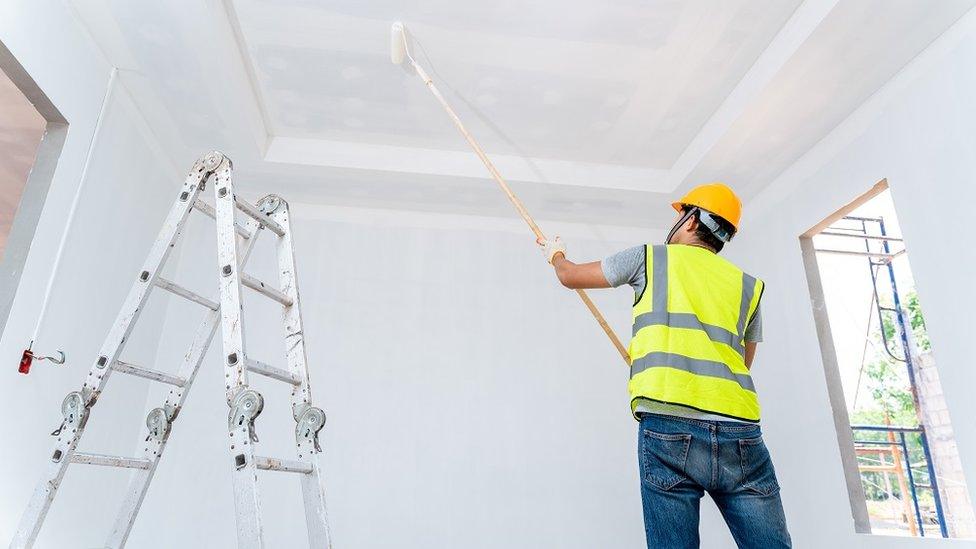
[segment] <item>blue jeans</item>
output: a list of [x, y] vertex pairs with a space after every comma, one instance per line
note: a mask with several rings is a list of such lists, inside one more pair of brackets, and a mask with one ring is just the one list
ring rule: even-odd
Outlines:
[[639, 426], [638, 450], [644, 518], [648, 549], [679, 549], [700, 547], [699, 526], [700, 501], [707, 490], [721, 512], [739, 548], [790, 548], [791, 544], [774, 469], [758, 424], [718, 421], [706, 421], [659, 415], [643, 414]]

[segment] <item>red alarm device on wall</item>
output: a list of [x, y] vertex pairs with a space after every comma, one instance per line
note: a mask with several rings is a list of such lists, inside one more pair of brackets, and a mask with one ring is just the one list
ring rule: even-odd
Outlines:
[[43, 356], [35, 355], [32, 350], [33, 340], [28, 348], [24, 350], [19, 365], [18, 372], [22, 374], [29, 374], [32, 364], [35, 359], [39, 361], [48, 360], [56, 364], [64, 364], [65, 360], [65, 355], [61, 350], [57, 351], [60, 356], [61, 357], [57, 358], [50, 356]]
[[19, 373], [24, 374], [29, 374], [30, 370], [33, 360], [33, 352], [29, 349], [25, 349], [21, 358], [19, 368]]

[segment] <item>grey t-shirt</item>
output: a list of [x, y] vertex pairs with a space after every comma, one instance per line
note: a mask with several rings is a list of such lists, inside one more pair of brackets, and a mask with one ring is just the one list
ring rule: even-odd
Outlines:
[[[636, 295], [641, 295], [646, 285], [645, 262], [646, 246], [640, 245], [624, 250], [606, 258], [601, 261], [601, 268], [606, 279], [613, 288], [626, 284], [632, 287]], [[672, 405], [646, 400], [640, 400], [637, 406], [637, 412], [654, 413], [688, 418], [723, 421], [735, 421], [734, 419], [707, 413], [680, 406]], [[763, 337], [761, 309], [758, 308], [746, 328], [744, 336], [745, 341], [752, 342], [761, 342]]]

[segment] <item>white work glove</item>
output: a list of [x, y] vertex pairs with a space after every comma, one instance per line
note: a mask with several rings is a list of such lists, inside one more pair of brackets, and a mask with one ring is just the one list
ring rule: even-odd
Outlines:
[[554, 258], [556, 254], [563, 254], [565, 258], [566, 247], [560, 237], [556, 236], [553, 240], [537, 239], [537, 243], [539, 246], [548, 263], [552, 264]]

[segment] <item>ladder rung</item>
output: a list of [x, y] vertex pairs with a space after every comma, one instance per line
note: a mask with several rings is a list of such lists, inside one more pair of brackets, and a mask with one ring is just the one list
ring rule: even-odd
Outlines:
[[281, 459], [258, 456], [254, 456], [255, 465], [258, 469], [265, 470], [310, 474], [313, 470], [311, 464], [302, 461]]
[[898, 256], [902, 252], [891, 254], [893, 253], [887, 253], [881, 252], [877, 253], [864, 251], [855, 251], [831, 249], [816, 249], [816, 253], [825, 253], [841, 255], [861, 256], [883, 260], [885, 263], [890, 260]]
[[155, 285], [174, 294], [195, 302], [208, 308], [215, 311], [219, 309], [219, 304], [196, 293], [177, 284], [158, 276], [157, 276]]
[[124, 373], [152, 380], [170, 384], [179, 387], [184, 387], [186, 383], [185, 379], [172, 375], [151, 369], [138, 366], [117, 360], [113, 366], [113, 370]]
[[241, 211], [255, 220], [263, 226], [267, 228], [279, 236], [284, 236], [285, 232], [283, 228], [276, 222], [249, 203], [235, 196], [234, 201], [236, 205]]
[[904, 240], [900, 238], [876, 235], [868, 235], [837, 232], [823, 231], [817, 234], [817, 236], [835, 236], [856, 238], [861, 239], [885, 241], [900, 242]]
[[280, 291], [249, 275], [242, 273], [241, 278], [242, 284], [280, 303], [285, 306], [290, 306], [294, 303], [293, 299]]
[[[214, 208], [207, 203], [199, 199], [194, 202], [194, 208], [203, 213], [212, 219], [216, 219]], [[235, 231], [241, 236], [246, 239], [250, 238], [251, 234], [242, 224], [235, 220]]]
[[89, 453], [76, 452], [71, 455], [71, 462], [74, 463], [103, 466], [125, 468], [146, 469], [150, 469], [152, 465], [152, 461], [148, 459], [133, 458]]
[[250, 371], [281, 381], [295, 385], [300, 385], [302, 382], [298, 376], [282, 369], [274, 367], [262, 362], [248, 358], [245, 362], [246, 368]]

